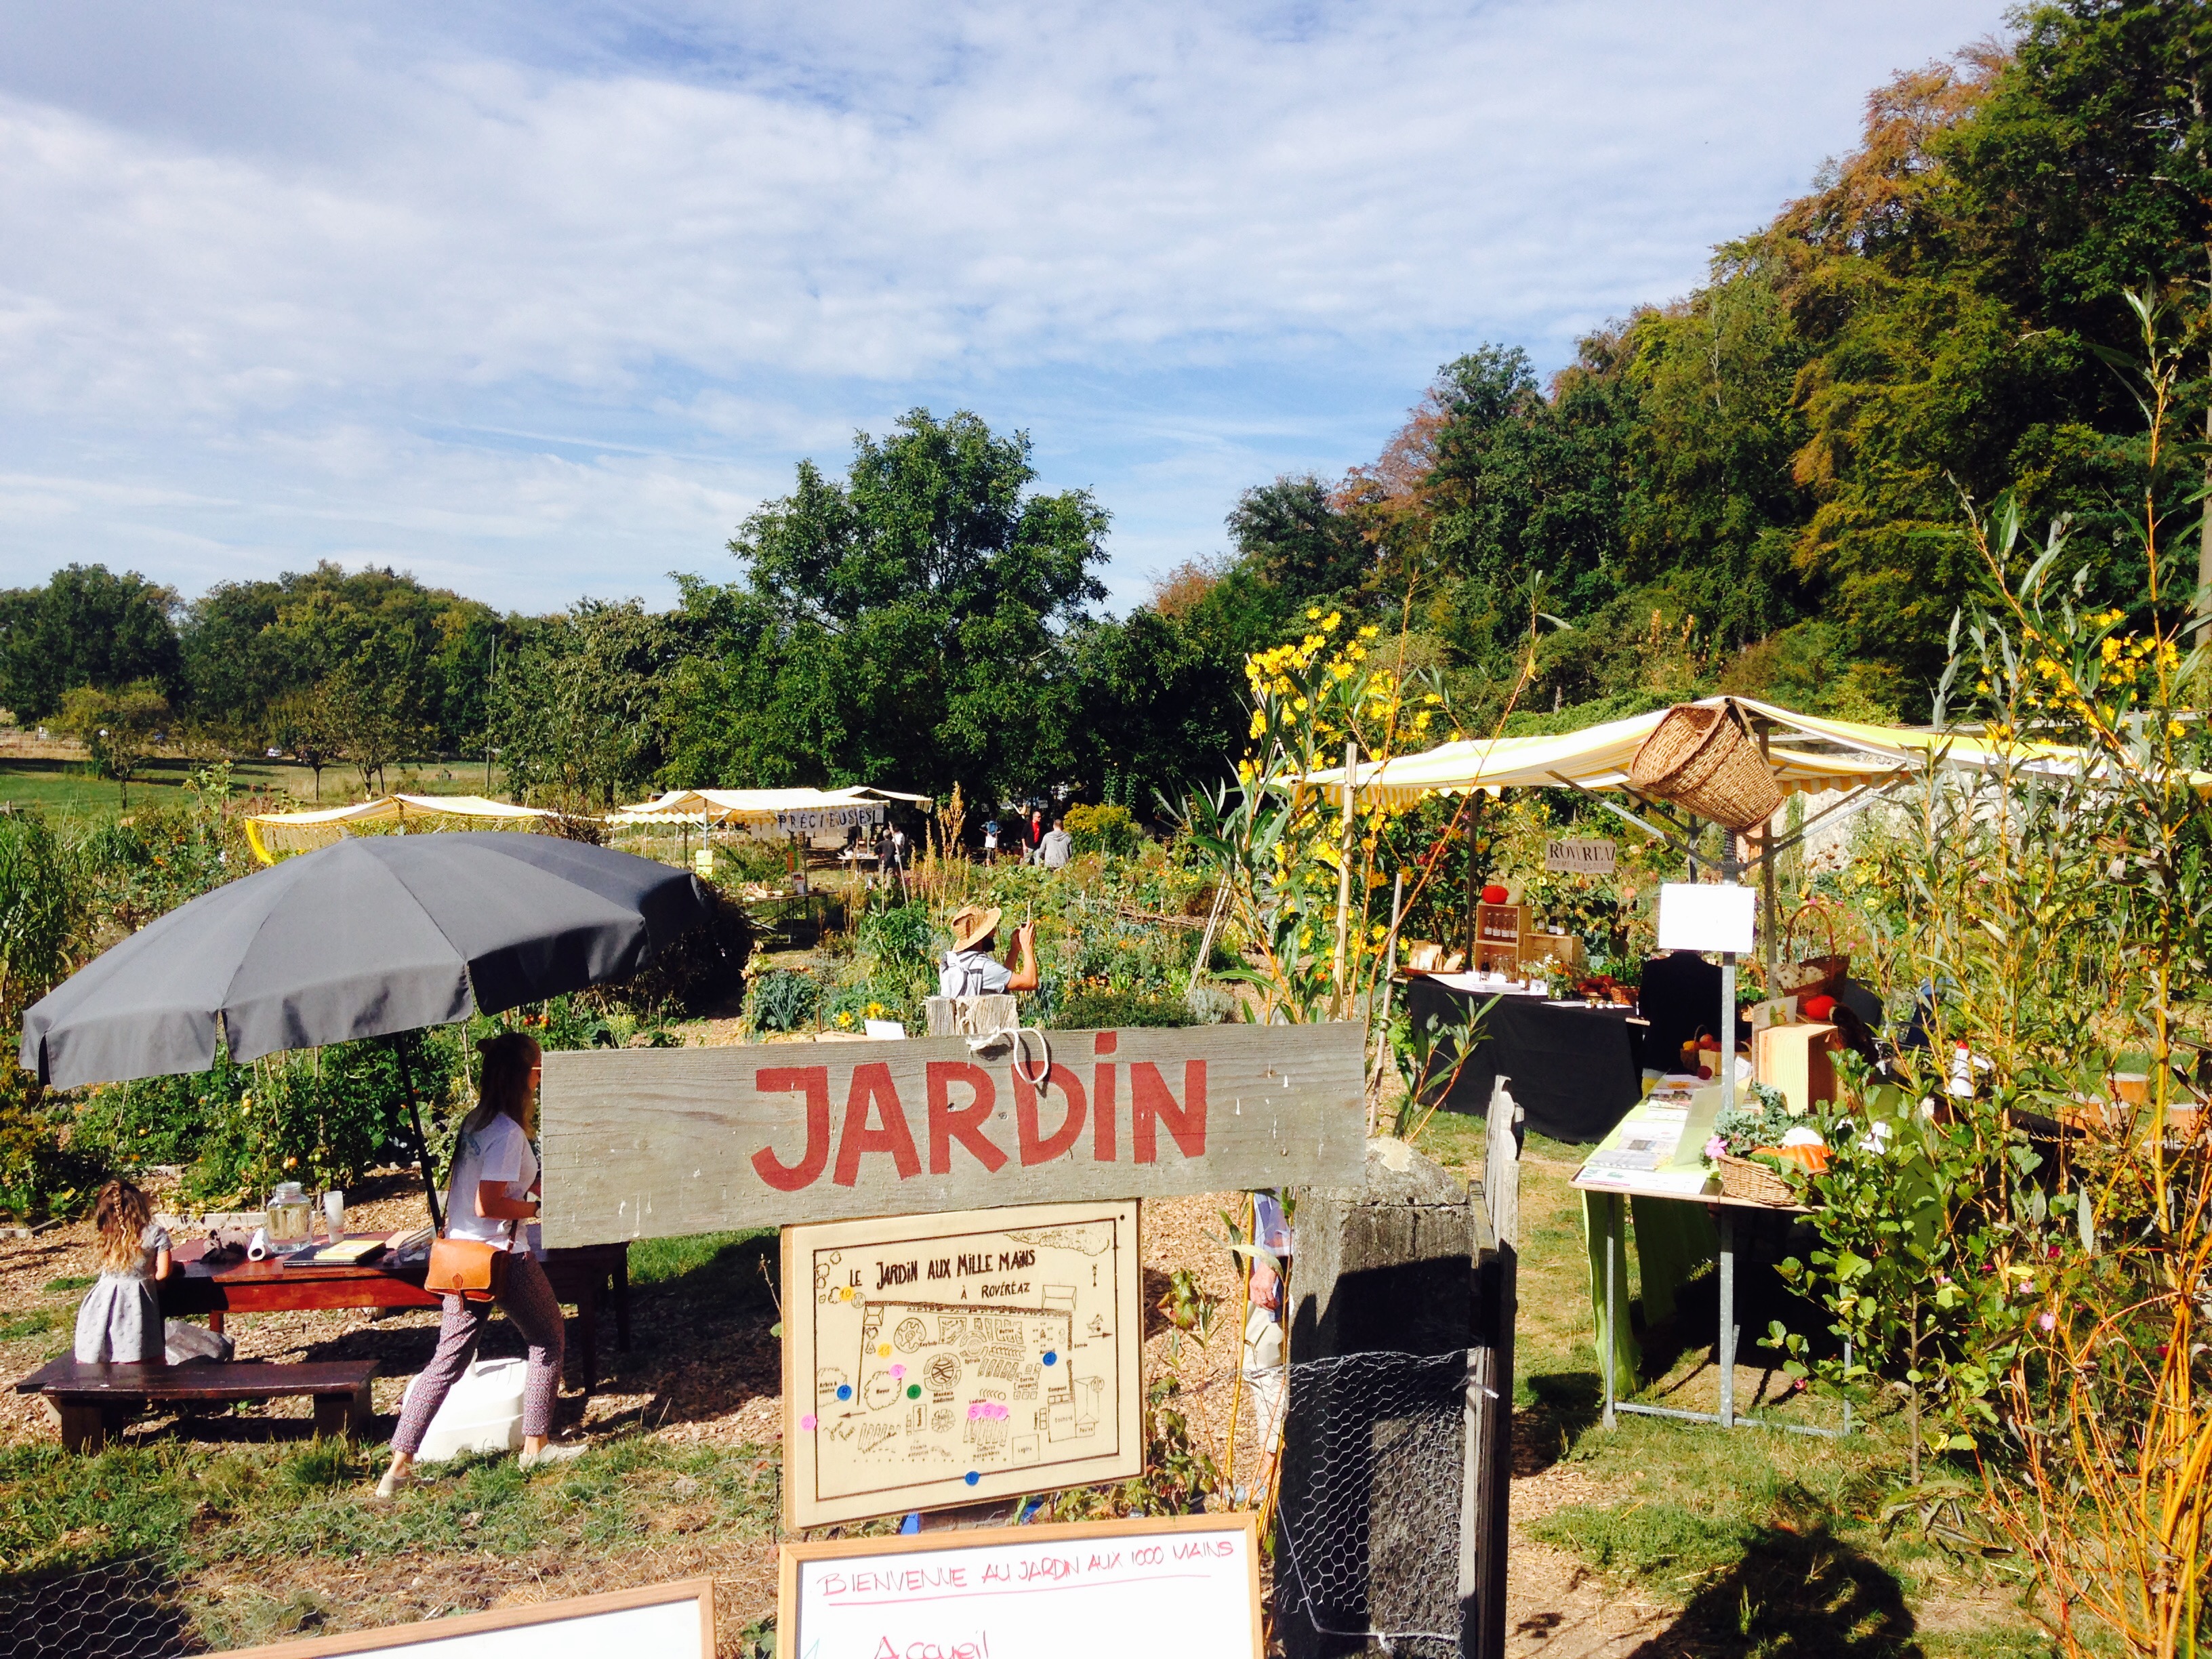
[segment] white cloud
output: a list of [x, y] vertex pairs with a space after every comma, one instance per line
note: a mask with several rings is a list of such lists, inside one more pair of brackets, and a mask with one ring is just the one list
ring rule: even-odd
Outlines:
[[1869, 86], [1997, 24], [1985, 0], [1811, 0], [1701, 8], [1608, 3], [1422, 4], [1369, 6], [854, 9], [834, 12], [657, 6], [379, 9], [374, 19], [270, 5], [0, 5], [15, 49], [0, 66], [0, 434], [33, 487], [0, 483], [0, 580], [33, 580], [64, 557], [130, 562], [187, 587], [325, 556], [376, 557], [534, 610], [589, 592], [660, 591], [669, 565], [714, 569], [729, 527], [805, 453], [836, 465], [852, 431], [920, 403], [1032, 427], [1050, 481], [1094, 486], [1118, 517], [1118, 592], [1139, 595], [1144, 567], [1213, 545], [1237, 489], [1287, 468], [1334, 470], [1370, 453], [1439, 361], [1482, 339], [1510, 339], [1555, 362], [1592, 322], [1692, 285], [1712, 242], [1753, 227], [1852, 137]]

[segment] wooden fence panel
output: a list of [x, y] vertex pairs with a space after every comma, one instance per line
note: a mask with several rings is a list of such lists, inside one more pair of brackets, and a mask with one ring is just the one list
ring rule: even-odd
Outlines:
[[[539, 1113], [544, 1164], [544, 1242], [550, 1248], [816, 1221], [1102, 1198], [1144, 1198], [1357, 1180], [1364, 1138], [1361, 1028], [1346, 1022], [1298, 1026], [1226, 1026], [1046, 1033], [1050, 1073], [1040, 1091], [1019, 1077], [1006, 1046], [978, 1055], [963, 1038], [548, 1053]], [[1024, 1038], [1024, 1073], [1039, 1078], [1048, 1063], [1034, 1031]]]

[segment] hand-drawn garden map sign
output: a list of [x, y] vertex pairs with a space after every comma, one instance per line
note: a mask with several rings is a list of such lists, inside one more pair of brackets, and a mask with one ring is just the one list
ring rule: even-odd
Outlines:
[[1137, 1477], [1145, 1468], [1140, 1422], [1138, 1203], [1121, 1200], [789, 1227], [782, 1232], [786, 1522], [792, 1529]]
[[[1356, 1180], [1364, 1144], [1362, 1027], [1340, 1024], [1052, 1032], [1046, 1086], [1031, 1088], [1002, 1050], [985, 1059], [961, 1038], [546, 1054], [539, 1115], [544, 1169], [544, 1243], [554, 1247], [828, 1220], [1097, 1198], [1141, 1198]], [[1025, 1069], [1035, 1078], [1044, 1065], [1031, 1035]]]

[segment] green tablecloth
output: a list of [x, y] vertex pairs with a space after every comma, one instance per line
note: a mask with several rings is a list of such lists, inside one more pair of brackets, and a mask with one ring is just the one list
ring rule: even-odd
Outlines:
[[[1583, 1190], [1583, 1214], [1592, 1302], [1593, 1344], [1601, 1362], [1606, 1286], [1604, 1281], [1609, 1206], [1626, 1203], [1639, 1262], [1644, 1322], [1649, 1326], [1673, 1315], [1680, 1287], [1700, 1265], [1717, 1260], [1717, 1234], [1703, 1200], [1706, 1176], [1699, 1153], [1720, 1107], [1720, 1088], [1710, 1085], [1696, 1091], [1674, 1157], [1649, 1175], [1627, 1176], [1616, 1190]], [[1626, 1388], [1638, 1373], [1641, 1355], [1630, 1318], [1626, 1248], [1613, 1256], [1614, 1306], [1621, 1314], [1613, 1334], [1614, 1375]], [[1631, 1136], [1650, 1132], [1649, 1102], [1634, 1108], [1599, 1146], [1598, 1152], [1618, 1151]]]

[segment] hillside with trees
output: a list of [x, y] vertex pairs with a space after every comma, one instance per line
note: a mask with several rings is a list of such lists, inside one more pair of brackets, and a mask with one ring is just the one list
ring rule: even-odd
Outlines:
[[[737, 530], [720, 568], [684, 577], [673, 610], [587, 600], [550, 616], [507, 616], [389, 570], [313, 571], [219, 586], [190, 603], [137, 575], [73, 565], [42, 587], [0, 593], [0, 694], [22, 723], [57, 717], [76, 691], [156, 700], [176, 732], [358, 766], [368, 778], [406, 754], [501, 755], [512, 787], [535, 798], [603, 805], [659, 786], [888, 783], [991, 799], [1060, 782], [1127, 801], [1220, 774], [1243, 743], [1243, 658], [1302, 629], [1310, 607], [1341, 608], [1434, 677], [1462, 727], [1565, 728], [1723, 688], [1832, 714], [1922, 720], [1971, 567], [1961, 504], [2014, 495], [2032, 521], [2069, 517], [2075, 547], [2110, 549], [2100, 579], [2121, 603], [2144, 590], [2121, 532], [2121, 481], [2139, 476], [2142, 417], [2108, 356], [2134, 349], [2124, 290], [2158, 289], [2194, 362], [2212, 352], [2212, 169], [2204, 113], [2212, 12], [2179, 0], [2073, 0], [2021, 13], [2010, 36], [1899, 76], [1869, 96], [1863, 140], [1765, 225], [1716, 250], [1705, 285], [1594, 331], [1547, 380], [1518, 346], [1481, 343], [1444, 367], [1376, 459], [1337, 479], [1291, 475], [1246, 489], [1227, 516], [1227, 545], [1163, 575], [1149, 604], [1120, 617], [1098, 613], [1110, 509], [1085, 491], [1036, 492], [1028, 434], [917, 409], [880, 437], [860, 434], [842, 477], [810, 459]], [[2185, 386], [2179, 425], [2206, 430], [2206, 380]]]

